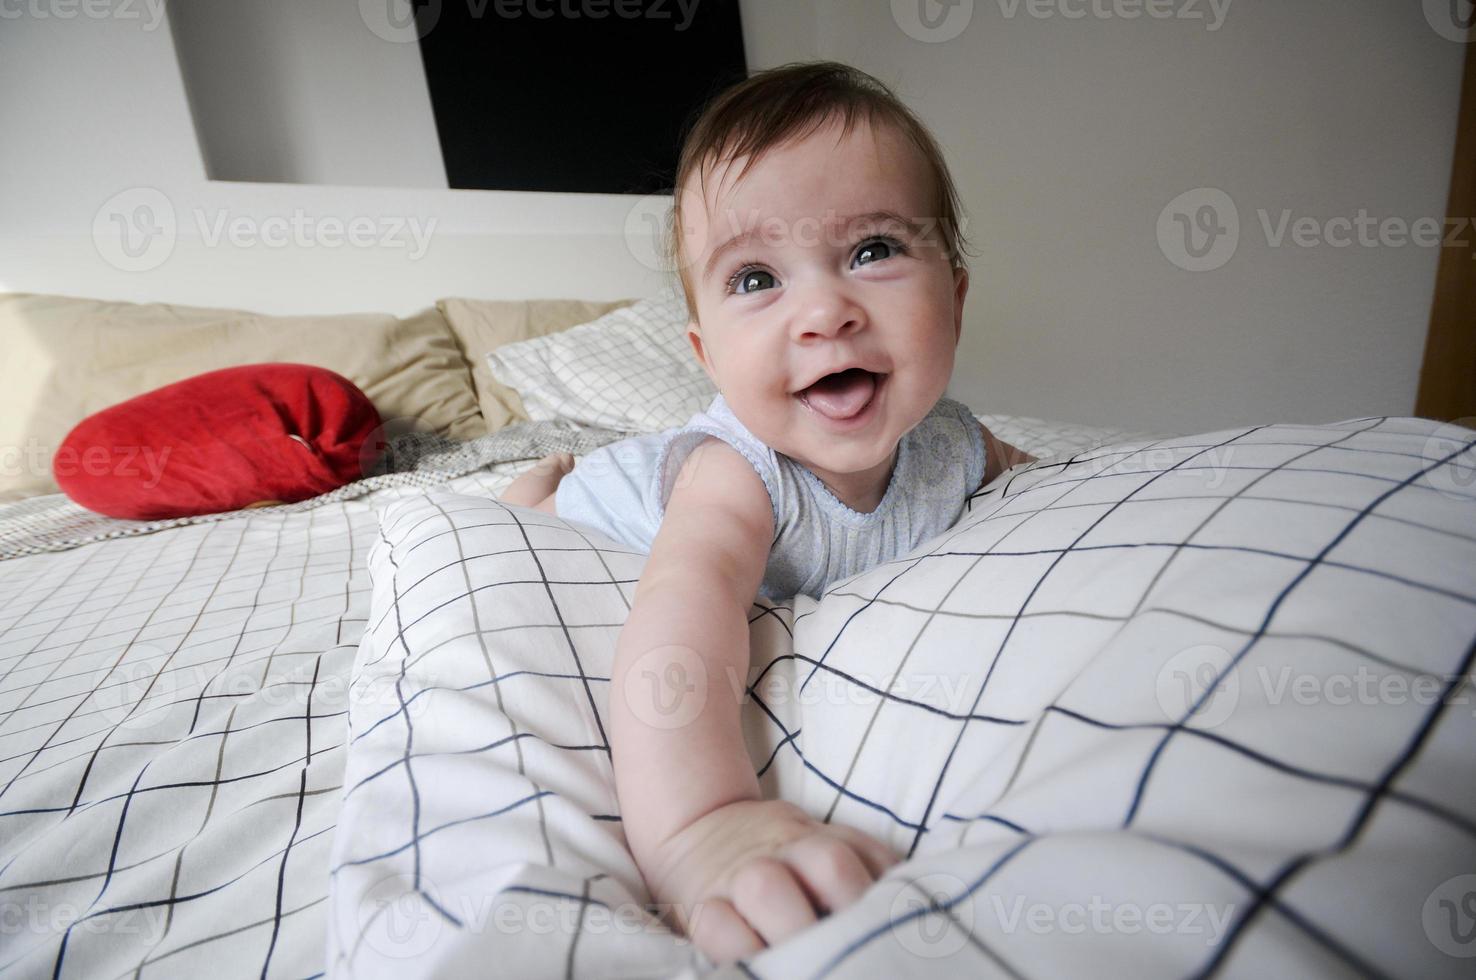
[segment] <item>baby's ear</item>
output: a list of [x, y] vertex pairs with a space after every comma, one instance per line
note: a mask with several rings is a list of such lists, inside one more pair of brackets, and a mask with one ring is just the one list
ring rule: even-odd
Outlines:
[[961, 266], [954, 270], [955, 292], [955, 345], [960, 341], [965, 299], [968, 291], [969, 283], [969, 274], [967, 269]]
[[697, 360], [711, 380], [716, 384], [716, 379], [706, 351], [703, 344], [699, 322], [694, 320], [689, 322], [686, 329], [686, 335], [692, 347]]

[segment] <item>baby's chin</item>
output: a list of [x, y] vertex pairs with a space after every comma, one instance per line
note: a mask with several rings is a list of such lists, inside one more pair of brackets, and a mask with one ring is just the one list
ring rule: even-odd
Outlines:
[[772, 447], [809, 468], [836, 475], [860, 474], [874, 469], [890, 461], [899, 444], [900, 439], [892, 438], [881, 441], [869, 440], [863, 443], [858, 440], [844, 440], [839, 437], [829, 437], [835, 440], [829, 444], [811, 445], [792, 444], [785, 448], [777, 445]]

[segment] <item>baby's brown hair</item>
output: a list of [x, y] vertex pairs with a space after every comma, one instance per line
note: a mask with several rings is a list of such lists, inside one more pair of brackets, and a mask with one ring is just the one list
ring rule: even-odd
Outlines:
[[884, 83], [857, 68], [833, 61], [795, 62], [757, 73], [719, 94], [703, 108], [684, 138], [675, 176], [674, 201], [667, 230], [666, 254], [680, 277], [690, 318], [696, 320], [695, 284], [688, 278], [688, 267], [697, 256], [685, 257], [681, 232], [685, 184], [695, 172], [700, 186], [713, 169], [724, 162], [748, 156], [739, 179], [768, 151], [791, 140], [804, 137], [838, 116], [847, 134], [858, 120], [892, 127], [917, 147], [934, 184], [934, 208], [931, 215], [907, 217], [935, 219], [939, 237], [953, 268], [964, 268], [966, 243], [960, 228], [961, 204], [943, 155], [930, 131]]

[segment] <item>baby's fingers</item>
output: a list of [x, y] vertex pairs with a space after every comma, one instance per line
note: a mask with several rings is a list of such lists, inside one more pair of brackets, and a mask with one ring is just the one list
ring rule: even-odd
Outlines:
[[729, 890], [736, 909], [769, 945], [773, 945], [814, 923], [817, 917], [809, 898], [788, 866], [771, 858], [760, 858], [750, 861], [735, 873]]
[[686, 930], [690, 939], [707, 958], [717, 964], [727, 963], [759, 952], [765, 944], [727, 899], [712, 897], [701, 902], [687, 924]]
[[829, 824], [826, 831], [831, 835], [837, 837], [854, 850], [864, 862], [873, 878], [880, 877], [885, 871], [899, 862], [900, 858], [886, 845], [872, 837], [856, 829], [842, 825]]
[[856, 901], [872, 883], [874, 876], [850, 844], [830, 835], [814, 835], [793, 841], [785, 850], [786, 860], [798, 875], [817, 909], [824, 913], [836, 911]]

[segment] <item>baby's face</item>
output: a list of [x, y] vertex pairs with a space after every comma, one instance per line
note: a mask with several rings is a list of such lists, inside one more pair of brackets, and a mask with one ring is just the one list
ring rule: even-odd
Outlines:
[[937, 228], [936, 208], [922, 157], [900, 134], [859, 121], [847, 136], [835, 121], [807, 137], [771, 150], [735, 185], [744, 157], [709, 172], [700, 206], [695, 178], [688, 187], [681, 231], [699, 318], [687, 328], [695, 352], [739, 420], [767, 445], [822, 473], [858, 473], [887, 464], [901, 436], [920, 422], [945, 391], [952, 369], [968, 282], [965, 270], [953, 270]]

